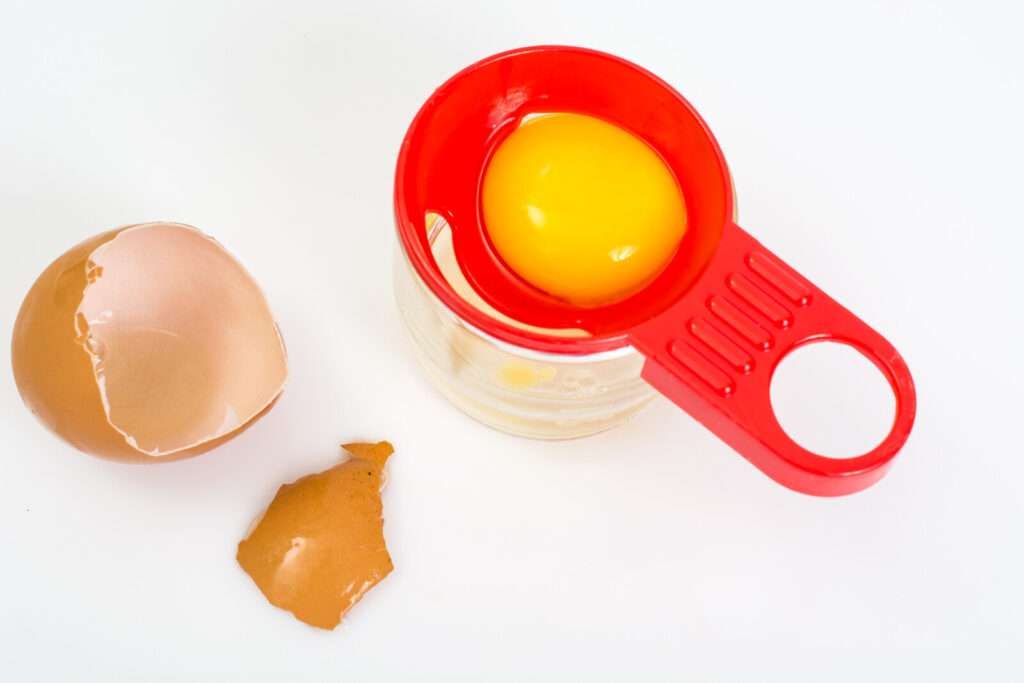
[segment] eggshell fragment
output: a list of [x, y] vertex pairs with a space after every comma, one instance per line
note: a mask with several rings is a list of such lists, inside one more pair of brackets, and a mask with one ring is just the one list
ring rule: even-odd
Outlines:
[[237, 560], [272, 604], [291, 612], [301, 621], [321, 629], [332, 630], [366, 592], [384, 578], [394, 568], [383, 538], [381, 492], [383, 466], [394, 450], [387, 441], [374, 444], [359, 443], [342, 446], [354, 457], [334, 467], [282, 486], [264, 514], [254, 522], [245, 539], [238, 544]]
[[113, 230], [81, 242], [52, 263], [29, 290], [16, 320], [12, 342], [12, 364], [17, 385], [28, 408], [52, 431], [82, 451], [110, 459], [133, 462], [163, 462], [201, 454], [239, 433], [273, 405], [287, 380], [287, 363], [283, 343], [265, 297], [256, 282], [221, 245], [191, 226], [174, 223], [146, 223]]

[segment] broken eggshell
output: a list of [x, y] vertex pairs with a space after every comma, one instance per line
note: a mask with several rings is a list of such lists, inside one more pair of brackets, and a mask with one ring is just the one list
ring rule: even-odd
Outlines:
[[283, 342], [263, 292], [241, 264], [215, 240], [185, 224], [159, 222], [131, 225], [95, 236], [70, 249], [47, 268], [28, 292], [15, 323], [12, 344], [12, 365], [17, 386], [28, 408], [54, 433], [82, 451], [113, 460], [148, 463], [175, 460], [203, 453], [238, 434], [274, 405], [289, 374]]
[[384, 540], [380, 491], [384, 483], [385, 463], [394, 450], [389, 442], [355, 443], [342, 446], [352, 457], [327, 470], [282, 486], [266, 510], [254, 521], [244, 539], [239, 543], [236, 559], [271, 603], [292, 613], [298, 619], [317, 628], [328, 630], [335, 628], [364, 594], [392, 571], [393, 565]]

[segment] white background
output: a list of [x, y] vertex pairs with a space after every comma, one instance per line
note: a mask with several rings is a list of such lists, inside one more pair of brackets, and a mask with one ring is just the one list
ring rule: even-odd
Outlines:
[[[150, 467], [118, 465], [80, 454], [51, 437], [22, 406], [9, 371], [0, 373], [0, 678], [13, 681], [298, 680], [720, 680], [724, 681], [1019, 680], [1024, 676], [1024, 549], [1021, 280], [1024, 88], [1020, 3], [816, 3], [296, 2], [92, 3], [75, 6], [0, 0], [0, 321], [7, 336], [23, 295], [47, 263], [82, 238], [121, 224], [160, 219], [188, 222], [216, 237], [246, 265], [267, 292], [289, 346], [292, 376], [281, 402], [255, 427], [219, 450], [185, 462]], [[401, 331], [391, 289], [393, 166], [401, 136], [420, 103], [450, 74], [487, 54], [522, 45], [554, 42], [589, 46], [623, 55], [667, 79], [695, 104], [715, 131], [735, 174], [741, 224], [894, 342], [913, 370], [920, 400], [916, 428], [891, 474], [873, 489], [844, 499], [814, 499], [778, 487], [664, 399], [629, 424], [595, 437], [557, 444], [519, 440], [478, 425], [441, 400], [416, 366]], [[268, 604], [234, 560], [235, 544], [280, 484], [337, 462], [339, 442], [390, 439], [397, 447], [384, 497], [387, 541], [397, 569], [355, 608], [337, 632], [319, 632]], [[821, 376], [804, 380], [804, 392], [840, 389]]]

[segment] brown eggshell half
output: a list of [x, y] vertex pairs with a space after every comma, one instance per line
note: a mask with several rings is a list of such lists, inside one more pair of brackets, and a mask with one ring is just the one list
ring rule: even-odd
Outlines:
[[193, 227], [175, 223], [147, 223], [121, 228], [87, 239], [58, 258], [40, 276], [27, 294], [15, 323], [12, 344], [12, 362], [16, 384], [27, 406], [51, 431], [84, 452], [113, 460], [147, 463], [176, 460], [202, 453], [237, 435], [270, 408], [282, 392], [288, 373], [284, 345], [262, 290], [242, 266], [220, 244]]

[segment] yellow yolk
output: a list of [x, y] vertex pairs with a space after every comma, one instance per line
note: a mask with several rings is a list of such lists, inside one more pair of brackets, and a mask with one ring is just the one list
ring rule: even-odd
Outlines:
[[654, 279], [673, 256], [686, 229], [686, 205], [672, 173], [654, 150], [638, 138], [617, 126], [589, 116], [561, 113], [542, 115], [526, 120], [498, 146], [485, 172], [482, 191], [482, 209], [486, 230], [499, 255], [516, 274], [544, 292], [578, 305], [595, 305], [613, 302], [633, 294]]

